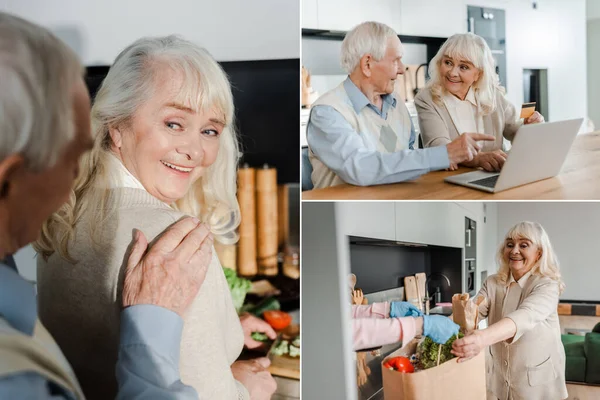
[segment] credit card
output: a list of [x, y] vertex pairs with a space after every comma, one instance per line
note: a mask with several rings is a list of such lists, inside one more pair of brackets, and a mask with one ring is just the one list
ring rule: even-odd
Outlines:
[[535, 111], [535, 107], [536, 103], [534, 102], [530, 102], [532, 103], [523, 103], [521, 111], [520, 118], [524, 118], [526, 119], [533, 115]]

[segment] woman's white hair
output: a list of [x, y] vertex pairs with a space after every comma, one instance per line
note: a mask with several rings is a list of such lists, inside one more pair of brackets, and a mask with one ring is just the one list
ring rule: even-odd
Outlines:
[[461, 60], [471, 62], [480, 72], [479, 79], [473, 84], [472, 89], [484, 116], [493, 112], [496, 108], [496, 91], [500, 90], [503, 94], [505, 89], [500, 86], [499, 78], [495, 69], [495, 62], [489, 47], [483, 38], [472, 33], [465, 33], [463, 34], [456, 34], [447, 39], [429, 65], [429, 71], [430, 79], [426, 86], [431, 89], [432, 97], [436, 103], [442, 105], [442, 97], [446, 93], [443, 81], [444, 79], [440, 72], [440, 67], [444, 57], [450, 57], [456, 61]]
[[0, 12], [0, 161], [12, 154], [19, 153], [24, 157], [27, 167], [34, 171], [40, 171], [53, 166], [66, 146], [74, 137], [72, 90], [75, 84], [83, 75], [83, 69], [75, 53], [49, 31], [18, 17]]
[[240, 218], [239, 207], [236, 196], [236, 170], [239, 157], [238, 143], [235, 130], [233, 97], [227, 76], [220, 66], [205, 49], [176, 36], [139, 39], [121, 52], [110, 69], [98, 92], [92, 108], [92, 131], [95, 142], [92, 151], [82, 157], [80, 173], [70, 200], [44, 224], [41, 237], [36, 245], [46, 258], [56, 250], [66, 259], [73, 261], [68, 254], [68, 242], [72, 236], [75, 224], [87, 209], [101, 210], [93, 213], [92, 227], [98, 227], [109, 213], [108, 181], [110, 174], [112, 140], [109, 133], [109, 127], [128, 126], [139, 107], [152, 96], [156, 87], [156, 78], [162, 69], [169, 68], [181, 74], [183, 82], [177, 101], [199, 112], [215, 109], [222, 114], [226, 125], [220, 136], [220, 147], [216, 160], [192, 186], [186, 195], [171, 205], [175, 209], [199, 217], [201, 221], [208, 223], [216, 239], [224, 244], [235, 243], [238, 237], [236, 231]]
[[510, 268], [508, 263], [504, 257], [504, 251], [507, 240], [527, 239], [542, 252], [538, 261], [534, 265], [531, 270], [533, 275], [547, 276], [558, 283], [560, 293], [564, 290], [565, 285], [561, 278], [561, 276], [558, 259], [554, 251], [548, 236], [541, 224], [534, 222], [524, 221], [518, 223], [509, 230], [506, 235], [504, 240], [499, 245], [497, 253], [497, 262], [499, 266], [497, 277], [503, 284], [507, 283], [510, 276]]
[[341, 54], [341, 66], [349, 75], [353, 72], [359, 64], [361, 59], [364, 55], [369, 54], [377, 61], [381, 60], [385, 55], [388, 42], [388, 38], [397, 36], [396, 32], [390, 27], [382, 23], [374, 22], [363, 22], [355, 27], [347, 33], [342, 43]]

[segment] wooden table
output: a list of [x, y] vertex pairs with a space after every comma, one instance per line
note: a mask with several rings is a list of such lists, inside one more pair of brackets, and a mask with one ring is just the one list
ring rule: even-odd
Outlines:
[[[362, 187], [345, 184], [327, 188], [303, 192], [302, 200], [356, 200], [371, 199], [390, 200], [421, 199], [444, 200], [466, 199], [477, 200], [521, 200], [536, 199], [559, 200], [567, 199], [575, 200], [600, 199], [600, 131], [582, 134], [577, 137], [562, 169], [558, 176], [507, 190], [494, 194], [444, 182], [445, 177], [473, 170], [469, 168], [461, 167], [456, 171], [439, 171], [428, 173], [413, 181], [393, 184]], [[544, 151], [542, 146], [538, 151]]]

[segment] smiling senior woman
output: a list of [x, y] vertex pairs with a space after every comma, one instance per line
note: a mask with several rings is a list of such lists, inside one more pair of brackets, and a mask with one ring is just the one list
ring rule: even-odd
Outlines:
[[485, 298], [479, 308], [480, 320], [488, 318], [488, 328], [474, 331], [474, 333], [454, 342], [452, 353], [464, 359], [472, 358], [487, 346], [491, 360], [488, 364], [487, 377], [488, 399], [541, 400], [555, 400], [568, 398], [565, 380], [565, 353], [561, 342], [559, 321], [557, 311], [559, 296], [563, 289], [558, 261], [547, 234], [539, 223], [521, 222], [509, 230], [497, 253], [500, 268], [498, 273], [487, 278], [478, 295]]
[[465, 132], [484, 133], [495, 137], [496, 141], [482, 142], [481, 152], [471, 161], [461, 163], [469, 167], [480, 167], [488, 171], [498, 171], [503, 165], [507, 155], [502, 150], [503, 138], [512, 141], [521, 124], [539, 123], [544, 121], [543, 116], [537, 112], [524, 121], [519, 119], [515, 108], [506, 98], [495, 70], [495, 63], [490, 49], [484, 39], [471, 33], [453, 35], [444, 43], [429, 65], [429, 74], [431, 78], [426, 87], [415, 97], [415, 104], [417, 108], [422, 139], [425, 147], [430, 147], [446, 145]]
[[[80, 173], [69, 201], [46, 222], [36, 248], [42, 254], [38, 259], [39, 312], [41, 318], [62, 348], [78, 375], [83, 389], [89, 399], [112, 399], [116, 393], [114, 366], [117, 359], [118, 317], [124, 270], [122, 263], [134, 228], [140, 229], [150, 241], [186, 214], [194, 215], [209, 226], [215, 238], [225, 244], [237, 241], [235, 230], [239, 223], [239, 207], [235, 196], [238, 149], [234, 129], [234, 110], [231, 89], [225, 73], [205, 49], [173, 36], [140, 39], [121, 52], [101, 86], [92, 109], [92, 125], [95, 142], [93, 149], [82, 161]], [[229, 399], [267, 398], [275, 389], [275, 383], [262, 362], [235, 362], [243, 347], [244, 337], [220, 263], [213, 252], [204, 284], [185, 315], [179, 364], [182, 381], [194, 387], [202, 399]]]

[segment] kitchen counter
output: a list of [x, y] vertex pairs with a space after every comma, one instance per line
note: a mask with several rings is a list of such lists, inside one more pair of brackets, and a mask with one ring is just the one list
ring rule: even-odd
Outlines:
[[402, 199], [437, 199], [441, 200], [476, 199], [486, 200], [509, 199], [521, 200], [526, 199], [551, 199], [555, 200], [570, 199], [575, 200], [600, 199], [600, 131], [592, 133], [582, 134], [577, 137], [568, 155], [560, 174], [552, 178], [532, 183], [493, 194], [444, 182], [445, 178], [452, 175], [468, 172], [473, 169], [461, 167], [456, 171], [442, 171], [430, 172], [413, 181], [393, 184], [362, 187], [345, 184], [328, 188], [303, 192], [302, 199], [307, 200]]

